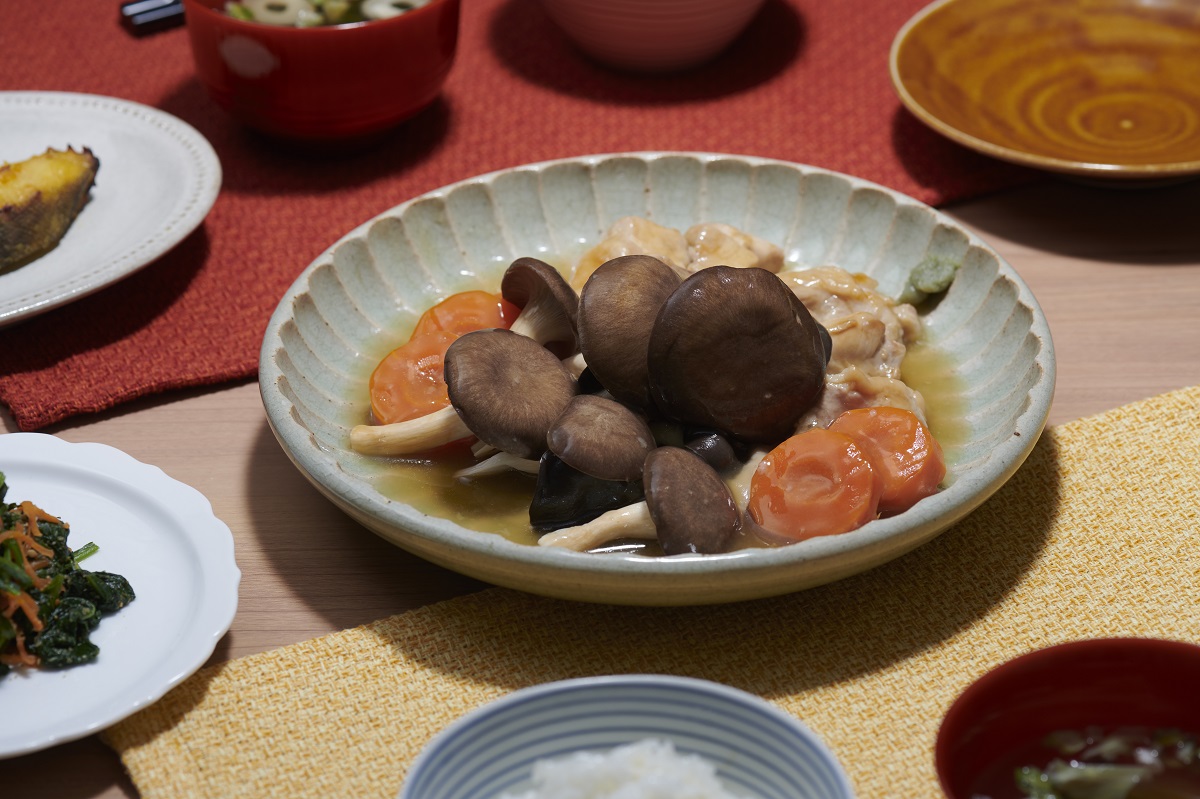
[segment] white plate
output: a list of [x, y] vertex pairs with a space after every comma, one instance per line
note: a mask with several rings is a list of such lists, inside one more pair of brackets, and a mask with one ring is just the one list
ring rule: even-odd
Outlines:
[[89, 147], [101, 163], [90, 199], [58, 245], [36, 261], [0, 275], [0, 327], [81, 298], [131, 274], [170, 250], [202, 222], [216, 199], [221, 183], [221, 165], [211, 145], [198, 131], [172, 115], [147, 106], [110, 97], [60, 92], [0, 92], [0, 162], [18, 162], [51, 148]]
[[137, 598], [119, 612], [105, 617], [91, 637], [101, 650], [96, 662], [61, 670], [15, 670], [0, 680], [2, 718], [21, 722], [0, 724], [0, 758], [24, 754], [94, 733], [153, 703], [203, 665], [230, 626], [236, 609], [240, 572], [235, 563], [231, 530], [214, 516], [209, 501], [196, 490], [110, 446], [91, 443], [74, 444], [45, 434], [16, 433], [0, 436], [0, 470], [7, 476], [9, 502], [31, 501], [70, 524], [72, 549], [94, 541], [100, 550], [85, 562], [86, 569], [112, 571], [128, 578]]

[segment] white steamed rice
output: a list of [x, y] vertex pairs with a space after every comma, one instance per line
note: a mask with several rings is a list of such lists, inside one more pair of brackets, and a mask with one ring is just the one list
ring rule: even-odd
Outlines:
[[698, 755], [678, 753], [672, 742], [660, 739], [646, 739], [605, 751], [581, 751], [562, 757], [535, 761], [532, 774], [533, 790], [519, 793], [506, 793], [496, 799], [745, 799], [727, 791], [718, 780], [714, 765]]

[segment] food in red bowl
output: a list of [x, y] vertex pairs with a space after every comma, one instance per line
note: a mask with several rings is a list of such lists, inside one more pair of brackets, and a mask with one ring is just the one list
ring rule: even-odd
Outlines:
[[1071, 642], [1038, 650], [1002, 664], [976, 681], [953, 703], [941, 725], [936, 742], [936, 763], [939, 780], [948, 799], [1013, 799], [1053, 797], [1057, 799], [1189, 799], [1200, 794], [1200, 646], [1162, 639], [1110, 638]]
[[316, 27], [296, 27], [248, 21], [226, 13], [224, 0], [184, 0], [187, 27], [199, 80], [218, 104], [249, 126], [266, 133], [292, 139], [322, 141], [370, 135], [392, 128], [430, 105], [435, 100], [453, 64], [458, 38], [460, 0], [435, 0], [390, 18]]

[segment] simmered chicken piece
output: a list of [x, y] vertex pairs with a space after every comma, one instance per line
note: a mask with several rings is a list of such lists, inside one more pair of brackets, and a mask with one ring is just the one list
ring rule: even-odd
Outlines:
[[694, 225], [685, 232], [688, 249], [687, 271], [695, 272], [706, 267], [717, 265], [725, 265], [739, 268], [756, 267], [775, 273], [782, 269], [784, 260], [783, 252], [778, 246], [726, 224], [720, 223], [705, 223]]
[[642, 217], [623, 217], [611, 226], [603, 239], [583, 256], [576, 266], [570, 282], [579, 291], [592, 273], [602, 264], [614, 258], [627, 255], [650, 255], [676, 268], [694, 272], [709, 266], [722, 265], [740, 268], [757, 267], [777, 274], [783, 267], [785, 256], [778, 246], [724, 223], [704, 223], [695, 225], [683, 233], [673, 228], [665, 227]]
[[824, 389], [818, 403], [802, 419], [800, 429], [826, 426], [844, 410], [885, 405], [909, 409], [924, 421], [924, 401], [920, 394], [902, 381], [901, 366], [908, 347], [920, 335], [920, 321], [914, 306], [896, 302], [875, 290], [876, 282], [864, 274], [853, 274], [833, 265], [784, 272], [779, 275], [830, 334], [833, 346]]
[[888, 406], [909, 410], [925, 423], [925, 402], [921, 394], [899, 379], [869, 374], [857, 366], [849, 366], [841, 370], [827, 374], [825, 385], [817, 402], [802, 418], [797, 429], [803, 430], [815, 427], [826, 427], [844, 411], [860, 408]]
[[679, 230], [662, 226], [642, 217], [625, 217], [614, 222], [603, 239], [590, 250], [584, 254], [575, 267], [570, 284], [578, 292], [590, 276], [600, 265], [619, 256], [632, 255], [650, 255], [678, 269], [684, 269], [690, 260], [687, 240]]

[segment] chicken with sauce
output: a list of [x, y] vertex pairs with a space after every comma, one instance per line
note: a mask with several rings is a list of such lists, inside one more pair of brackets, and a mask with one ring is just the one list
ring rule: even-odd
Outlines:
[[833, 265], [815, 268], [783, 271], [779, 274], [810, 312], [829, 331], [833, 345], [824, 388], [817, 403], [801, 421], [800, 428], [825, 427], [845, 410], [867, 407], [890, 406], [910, 410], [925, 422], [924, 397], [902, 380], [902, 363], [908, 349], [920, 336], [922, 324], [913, 305], [894, 301], [876, 290], [877, 282], [864, 274], [854, 274]]
[[624, 217], [613, 223], [602, 240], [588, 251], [575, 266], [570, 283], [578, 291], [600, 265], [614, 258], [627, 255], [650, 255], [679, 270], [692, 273], [709, 266], [722, 265], [739, 268], [756, 267], [778, 274], [784, 266], [784, 254], [778, 246], [724, 223], [700, 223], [683, 232], [640, 217]]

